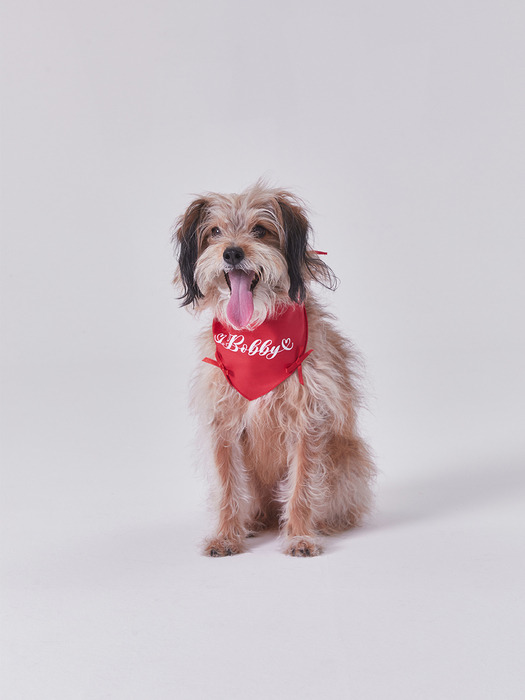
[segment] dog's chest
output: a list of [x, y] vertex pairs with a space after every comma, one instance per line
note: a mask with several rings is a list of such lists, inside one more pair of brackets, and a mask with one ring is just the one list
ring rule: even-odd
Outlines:
[[278, 482], [284, 475], [286, 468], [287, 460], [286, 437], [284, 428], [279, 423], [278, 412], [273, 409], [264, 396], [249, 403], [245, 416], [245, 426], [242, 436], [243, 459], [246, 470], [256, 476], [263, 484], [272, 485]]

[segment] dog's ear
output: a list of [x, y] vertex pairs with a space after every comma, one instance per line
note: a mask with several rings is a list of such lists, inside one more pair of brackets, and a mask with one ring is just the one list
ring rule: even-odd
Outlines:
[[176, 222], [173, 238], [178, 254], [178, 268], [174, 282], [182, 287], [181, 306], [192, 304], [203, 296], [195, 281], [194, 272], [199, 253], [199, 228], [206, 214], [207, 200], [202, 197], [192, 202], [185, 212]]
[[302, 303], [305, 298], [305, 278], [314, 280], [330, 289], [335, 289], [337, 285], [337, 279], [331, 269], [312, 251], [308, 250], [308, 246], [311, 229], [305, 210], [295, 198], [287, 193], [281, 193], [277, 199], [280, 208], [284, 232], [285, 256], [287, 263], [290, 282], [289, 295], [292, 300], [297, 303]]
[[304, 268], [310, 227], [308, 220], [302, 208], [289, 196], [283, 193], [278, 199], [282, 220], [284, 235], [284, 249], [290, 282], [289, 295], [293, 302], [302, 303], [305, 297]]

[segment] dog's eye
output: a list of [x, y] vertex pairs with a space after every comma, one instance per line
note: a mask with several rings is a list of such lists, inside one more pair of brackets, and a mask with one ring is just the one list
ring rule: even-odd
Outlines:
[[267, 232], [265, 228], [259, 225], [255, 225], [252, 230], [252, 234], [257, 238], [263, 238], [266, 234]]
[[213, 237], [217, 237], [221, 235], [221, 230], [217, 227], [213, 227], [211, 230], [211, 236]]

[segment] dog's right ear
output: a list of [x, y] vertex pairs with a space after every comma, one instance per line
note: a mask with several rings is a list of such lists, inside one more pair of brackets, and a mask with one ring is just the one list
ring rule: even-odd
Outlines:
[[178, 270], [175, 276], [174, 283], [182, 286], [181, 306], [192, 305], [203, 296], [195, 281], [194, 272], [199, 253], [200, 243], [199, 230], [206, 213], [207, 205], [207, 199], [199, 198], [191, 203], [185, 212], [176, 222], [173, 240], [177, 248]]

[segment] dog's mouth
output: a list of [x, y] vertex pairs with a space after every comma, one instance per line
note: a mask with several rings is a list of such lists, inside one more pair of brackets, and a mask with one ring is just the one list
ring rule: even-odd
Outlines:
[[234, 268], [227, 272], [224, 271], [226, 281], [230, 290], [230, 298], [226, 310], [226, 314], [230, 322], [234, 327], [239, 329], [247, 326], [252, 317], [254, 308], [253, 303], [253, 291], [259, 281], [259, 276], [253, 271], [247, 272], [243, 270]]
[[[255, 273], [252, 281], [250, 287], [250, 291], [253, 292], [260, 279], [258, 274], [256, 273]], [[224, 276], [231, 293], [232, 289], [229, 274], [228, 272], [224, 271]]]

